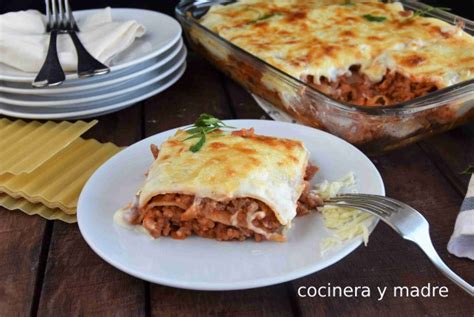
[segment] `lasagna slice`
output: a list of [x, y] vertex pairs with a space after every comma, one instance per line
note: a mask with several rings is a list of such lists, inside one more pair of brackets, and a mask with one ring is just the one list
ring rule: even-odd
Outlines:
[[185, 131], [179, 131], [162, 144], [159, 149], [153, 145], [152, 149], [155, 159], [149, 171], [143, 187], [137, 195], [135, 203], [119, 213], [129, 224], [141, 226], [153, 237], [170, 236], [176, 239], [183, 239], [193, 234], [208, 238], [220, 240], [242, 240], [253, 237], [256, 241], [264, 240], [285, 241], [285, 232], [296, 215], [307, 213], [321, 203], [319, 197], [309, 191], [309, 181], [318, 169], [308, 163], [309, 153], [301, 141], [258, 135], [251, 129], [231, 132], [217, 130], [206, 135], [206, 141], [198, 152], [189, 151], [194, 141], [189, 139], [189, 134]]

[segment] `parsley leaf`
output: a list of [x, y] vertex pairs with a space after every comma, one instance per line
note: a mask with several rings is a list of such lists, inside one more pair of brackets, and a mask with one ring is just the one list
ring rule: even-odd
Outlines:
[[366, 14], [362, 16], [367, 20], [371, 22], [382, 22], [386, 20], [387, 18], [383, 16], [375, 16], [370, 14]]
[[268, 13], [263, 15], [256, 19], [250, 21], [246, 24], [253, 24], [258, 23], [265, 20], [269, 19], [275, 16], [279, 16], [283, 14], [276, 12], [273, 13]]
[[345, 2], [341, 5], [350, 6], [355, 6], [356, 4], [351, 0], [345, 0]]
[[474, 162], [473, 162], [462, 172], [460, 173], [462, 174], [474, 174]]
[[199, 141], [195, 144], [189, 148], [191, 152], [196, 153], [194, 152], [198, 152], [201, 149], [205, 142], [206, 138], [205, 139], [205, 134], [201, 134]]
[[194, 153], [199, 151], [205, 143], [206, 139], [206, 135], [218, 129], [225, 128], [229, 128], [233, 129], [234, 128], [225, 124], [219, 119], [211, 115], [203, 113], [199, 117], [196, 121], [193, 126], [185, 130], [190, 136], [184, 139], [183, 142], [190, 139], [199, 138], [198, 142], [191, 146], [189, 150]]

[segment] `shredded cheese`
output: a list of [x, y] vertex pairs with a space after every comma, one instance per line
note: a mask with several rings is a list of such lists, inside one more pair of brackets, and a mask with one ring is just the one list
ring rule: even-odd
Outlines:
[[[369, 238], [369, 233], [368, 228], [374, 220], [374, 217], [357, 209], [329, 205], [318, 208], [322, 215], [325, 227], [333, 231], [334, 235], [321, 241], [320, 249], [323, 254], [329, 250], [345, 241], [361, 236], [366, 246]], [[355, 178], [352, 172], [339, 180], [332, 182], [325, 181], [317, 186], [314, 190], [324, 201], [335, 196], [343, 190], [355, 184]]]
[[320, 184], [316, 186], [315, 192], [324, 200], [326, 200], [337, 195], [343, 188], [349, 187], [355, 184], [355, 179], [354, 174], [352, 171], [345, 176], [340, 179], [340, 180], [332, 182], [324, 181]]

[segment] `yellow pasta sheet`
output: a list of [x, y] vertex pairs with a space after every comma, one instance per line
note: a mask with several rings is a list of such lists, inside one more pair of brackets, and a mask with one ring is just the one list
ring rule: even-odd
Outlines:
[[77, 222], [77, 218], [75, 214], [67, 214], [61, 210], [57, 208], [52, 209], [47, 207], [40, 203], [32, 203], [23, 198], [14, 198], [4, 193], [0, 193], [0, 206], [10, 210], [19, 210], [29, 215], [38, 215], [49, 220], [59, 220], [63, 221], [67, 223], [73, 223]]
[[93, 139], [87, 140], [79, 138], [30, 173], [17, 175], [9, 174], [0, 175], [0, 191], [9, 195], [15, 198], [23, 198], [33, 203], [40, 203], [52, 209], [57, 208], [68, 214], [75, 214], [79, 195], [83, 187], [88, 179], [98, 167], [115, 154], [121, 150], [121, 148], [111, 143], [101, 143]]
[[54, 122], [50, 121], [43, 123], [33, 121], [28, 123], [21, 120], [11, 121], [3, 117], [0, 121], [0, 174], [8, 173], [17, 175], [23, 173], [30, 173], [40, 166], [45, 162], [77, 139], [85, 132], [95, 125], [99, 121], [95, 120], [90, 122], [78, 121], [73, 123], [65, 121], [59, 122]]

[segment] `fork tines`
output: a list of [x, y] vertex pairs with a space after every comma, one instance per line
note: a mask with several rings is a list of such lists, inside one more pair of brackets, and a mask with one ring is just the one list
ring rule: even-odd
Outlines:
[[[79, 31], [78, 27], [71, 10], [68, 0], [57, 0], [59, 4], [59, 13], [61, 24], [60, 26], [61, 30], [65, 31], [69, 30], [73, 30], [77, 32]], [[55, 0], [53, 0], [54, 3]]]
[[331, 198], [325, 202], [326, 204], [344, 206], [353, 208], [357, 208], [374, 213], [381, 216], [389, 216], [398, 211], [398, 208], [402, 207], [399, 203], [389, 198], [381, 196], [376, 195], [364, 194], [340, 194], [335, 197]]
[[49, 32], [54, 29], [58, 30], [59, 24], [59, 19], [56, 1], [54, 0], [45, 0], [46, 9], [47, 25], [47, 32]]

